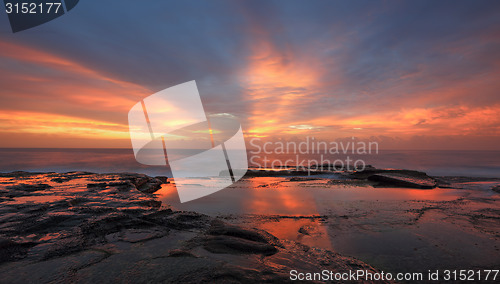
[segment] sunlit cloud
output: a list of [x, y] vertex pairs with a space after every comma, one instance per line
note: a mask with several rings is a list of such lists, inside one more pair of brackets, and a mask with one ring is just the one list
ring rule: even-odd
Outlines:
[[[129, 139], [126, 116], [120, 115], [127, 112], [131, 105], [135, 104], [137, 100], [149, 92], [144, 88], [131, 83], [118, 80], [71, 60], [26, 46], [0, 41], [0, 60], [5, 63], [0, 67], [3, 102], [0, 108], [0, 129], [3, 137], [8, 137], [10, 132], [12, 139], [31, 139], [32, 135], [63, 135], [74, 138], [91, 138], [95, 144], [89, 144], [90, 147], [100, 147], [100, 140], [117, 139]], [[55, 139], [52, 146], [57, 147], [58, 143]], [[15, 142], [9, 141], [10, 145]]]
[[324, 127], [319, 126], [307, 125], [290, 125], [289, 128], [301, 130], [310, 130], [317, 129], [321, 129]]
[[306, 54], [300, 56], [288, 50], [281, 50], [273, 45], [266, 37], [256, 39], [255, 44], [252, 48], [252, 52], [248, 59], [248, 66], [243, 72], [242, 83], [246, 90], [246, 101], [250, 104], [249, 133], [263, 136], [278, 132], [294, 132], [290, 130], [303, 130], [303, 128], [289, 126], [296, 122], [300, 123], [303, 109], [311, 102], [321, 98], [312, 94], [317, 90], [317, 86], [321, 71], [314, 63], [315, 59]]
[[[48, 111], [58, 113], [85, 115], [90, 116], [99, 111], [98, 118], [103, 119], [107, 118], [112, 121], [116, 121], [115, 113], [119, 111], [126, 111], [139, 99], [150, 91], [143, 87], [127, 82], [115, 79], [108, 75], [88, 68], [77, 62], [46, 52], [29, 47], [0, 41], [0, 60], [4, 62], [0, 70], [1, 74], [2, 94], [16, 94], [5, 98], [4, 102], [0, 108], [8, 109], [12, 108], [37, 111]], [[93, 110], [90, 114], [85, 110]]]
[[[57, 139], [46, 139], [45, 146], [58, 147], [60, 137], [94, 139], [84, 146], [90, 147], [109, 146], [126, 147], [127, 111], [143, 98], [162, 89], [196, 79], [206, 113], [212, 118], [236, 118], [241, 121], [245, 136], [266, 139], [300, 139], [311, 136], [332, 140], [353, 136], [380, 141], [399, 141], [407, 147], [419, 147], [424, 140], [431, 149], [451, 137], [456, 140], [456, 148], [482, 149], [481, 141], [490, 141], [488, 147], [498, 149], [499, 125], [500, 55], [499, 18], [490, 2], [477, 2], [450, 7], [449, 3], [403, 2], [382, 6], [377, 3], [333, 2], [327, 1], [304, 4], [293, 1], [285, 6], [272, 1], [224, 4], [210, 2], [193, 6], [179, 3], [175, 9], [166, 9], [170, 4], [159, 1], [135, 10], [113, 7], [122, 18], [139, 19], [147, 17], [148, 22], [138, 21], [126, 28], [116, 18], [96, 12], [98, 4], [90, 3], [80, 9], [81, 13], [64, 18], [68, 25], [45, 25], [39, 27], [44, 36], [34, 37], [28, 33], [12, 35], [6, 30], [0, 42], [0, 106], [2, 139], [12, 145], [21, 140], [27, 145], [36, 146], [35, 139], [49, 133], [57, 135]], [[409, 22], [404, 15], [417, 10], [423, 15]], [[150, 15], [150, 8], [163, 13]], [[87, 18], [92, 18], [95, 24], [90, 26]], [[469, 6], [476, 12], [469, 13]]]
[[115, 138], [129, 139], [128, 129], [128, 125], [124, 125], [102, 121], [92, 120], [89, 119], [46, 113], [15, 111], [2, 111], [0, 114], [0, 132], [7, 133], [49, 134], [62, 134], [77, 137], [97, 139], [104, 139]]

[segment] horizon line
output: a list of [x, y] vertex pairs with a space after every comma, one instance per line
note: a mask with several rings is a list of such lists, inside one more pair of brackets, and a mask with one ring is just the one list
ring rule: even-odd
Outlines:
[[[68, 150], [72, 149], [91, 150], [129, 150], [133, 151], [133, 148], [103, 147], [0, 147], [0, 150], [14, 149], [19, 150], [26, 149], [35, 150], [33, 149], [48, 150]], [[500, 151], [500, 149], [379, 149], [379, 151]], [[199, 150], [202, 148], [176, 148], [174, 149], [193, 150]], [[247, 147], [247, 151], [249, 150]]]

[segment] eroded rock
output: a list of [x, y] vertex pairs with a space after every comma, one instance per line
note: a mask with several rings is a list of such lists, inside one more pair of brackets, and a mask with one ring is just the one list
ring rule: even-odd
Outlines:
[[380, 174], [375, 174], [368, 177], [368, 181], [374, 181], [378, 183], [377, 186], [389, 186], [404, 187], [424, 189], [430, 189], [435, 188], [437, 184], [434, 179], [426, 175], [413, 175], [402, 173], [378, 173]]
[[11, 186], [7, 186], [7, 189], [16, 190], [26, 191], [31, 192], [40, 191], [52, 188], [53, 187], [49, 185], [44, 183], [39, 183], [29, 184], [22, 183], [15, 185]]

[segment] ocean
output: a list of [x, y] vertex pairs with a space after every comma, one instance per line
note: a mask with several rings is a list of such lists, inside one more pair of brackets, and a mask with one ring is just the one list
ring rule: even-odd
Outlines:
[[[315, 154], [298, 155], [294, 154], [269, 155], [248, 153], [251, 167], [264, 167], [264, 159], [268, 160], [266, 167], [270, 167], [272, 162], [276, 166], [283, 164], [288, 160], [290, 165], [303, 161], [305, 166], [309, 162], [318, 162], [328, 160], [332, 162], [336, 160], [346, 161], [347, 157], [352, 161], [362, 160], [364, 164], [374, 166], [378, 168], [398, 168], [424, 171], [430, 175], [439, 176], [500, 177], [500, 151], [466, 151], [392, 150], [380, 150], [378, 154], [360, 155], [339, 155], [327, 154], [322, 156]], [[0, 152], [0, 172], [22, 171], [41, 172], [55, 172], [86, 171], [100, 173], [127, 172], [143, 173], [153, 176], [171, 176], [170, 170], [163, 166], [148, 166], [138, 163], [135, 159], [132, 149], [54, 149], [32, 148], [2, 148]]]

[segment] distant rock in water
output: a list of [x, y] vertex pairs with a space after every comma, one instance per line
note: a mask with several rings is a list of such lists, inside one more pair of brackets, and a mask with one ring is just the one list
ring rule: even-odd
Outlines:
[[424, 174], [413, 175], [405, 173], [378, 173], [380, 174], [375, 174], [368, 177], [368, 180], [378, 182], [377, 186], [391, 186], [404, 187], [424, 189], [432, 189], [436, 187], [437, 183], [434, 179]]
[[500, 185], [499, 185], [492, 187], [491, 190], [495, 192], [500, 193]]
[[413, 170], [395, 169], [382, 169], [371, 168], [350, 174], [350, 177], [354, 179], [365, 180], [376, 182], [375, 187], [401, 187], [425, 189], [431, 189], [437, 187], [437, 181], [423, 172]]

